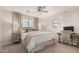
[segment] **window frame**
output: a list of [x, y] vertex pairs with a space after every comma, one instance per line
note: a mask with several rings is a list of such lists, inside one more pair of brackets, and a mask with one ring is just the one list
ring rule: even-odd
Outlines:
[[[22, 19], [22, 26], [23, 28], [28, 28], [29, 29], [29, 28], [33, 28], [33, 20], [32, 19], [27, 19], [27, 18]], [[32, 20], [32, 26], [29, 26], [31, 24], [30, 20]], [[27, 22], [25, 23], [24, 21], [27, 20]], [[25, 24], [25, 26], [23, 26]], [[23, 21], [23, 20], [25, 20]], [[28, 23], [26, 24], [26, 23]], [[24, 22], [24, 23], [23, 23]], [[27, 26], [26, 26], [27, 25]]]

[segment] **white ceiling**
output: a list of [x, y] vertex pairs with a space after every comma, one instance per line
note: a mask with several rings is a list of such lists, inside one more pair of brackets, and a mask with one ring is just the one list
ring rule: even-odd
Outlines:
[[[32, 17], [44, 18], [55, 14], [54, 14], [61, 13], [61, 12], [71, 11], [71, 10], [78, 9], [79, 7], [78, 6], [48, 6], [44, 10], [47, 10], [48, 11], [48, 13], [44, 13], [43, 11], [41, 14], [40, 12], [35, 12], [35, 11], [37, 11], [37, 6], [2, 6], [1, 8], [8, 11], [11, 11], [11, 12], [18, 12], [18, 13], [21, 13], [21, 14], [28, 15], [28, 16], [32, 16]], [[27, 12], [29, 9], [31, 12]], [[35, 12], [35, 13], [34, 13]]]

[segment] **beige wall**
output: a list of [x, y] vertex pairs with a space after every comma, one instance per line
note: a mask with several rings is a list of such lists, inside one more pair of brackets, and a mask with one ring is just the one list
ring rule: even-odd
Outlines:
[[63, 15], [61, 14], [59, 15], [51, 16], [47, 18], [42, 19], [41, 18], [39, 22], [40, 26], [40, 28], [39, 26], [40, 30], [41, 30], [45, 31], [43, 30], [48, 31], [55, 32], [55, 33], [60, 30], [58, 29], [62, 27], [61, 25], [63, 24], [60, 24], [58, 28], [54, 28], [52, 24], [53, 20], [56, 18], [58, 18], [60, 22], [63, 20]]
[[0, 20], [0, 43], [1, 41], [1, 18]]
[[2, 22], [1, 20], [2, 26], [1, 27], [2, 31], [1, 29], [2, 35], [1, 33], [2, 37], [2, 41], [1, 39], [2, 45], [8, 44], [12, 42], [12, 13], [7, 11], [1, 10], [0, 16], [1, 14], [1, 18]]
[[78, 10], [72, 11], [68, 13], [65, 13], [64, 16], [64, 20], [62, 24], [64, 25], [62, 26], [74, 26], [75, 28], [74, 27], [75, 32], [79, 33], [79, 8]]
[[[75, 10], [67, 12], [66, 12], [52, 16], [51, 16], [47, 18], [41, 19], [39, 23], [41, 28], [44, 23], [44, 26], [45, 24], [44, 29], [41, 30], [44, 30], [56, 32], [59, 32], [60, 29], [61, 31], [64, 26], [74, 26], [75, 28], [75, 32], [79, 33], [79, 9]], [[60, 22], [59, 27], [57, 28], [52, 27], [52, 21], [54, 18], [58, 18]]]
[[[0, 45], [1, 45], [2, 33], [2, 29], [1, 25], [2, 25], [1, 19], [1, 15], [0, 16]], [[0, 15], [1, 13], [1, 11], [0, 9]]]

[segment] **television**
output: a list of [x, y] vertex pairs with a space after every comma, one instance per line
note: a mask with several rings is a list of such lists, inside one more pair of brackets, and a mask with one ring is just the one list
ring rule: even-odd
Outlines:
[[73, 32], [74, 30], [74, 26], [66, 26], [68, 27], [64, 27], [63, 30], [69, 30]]

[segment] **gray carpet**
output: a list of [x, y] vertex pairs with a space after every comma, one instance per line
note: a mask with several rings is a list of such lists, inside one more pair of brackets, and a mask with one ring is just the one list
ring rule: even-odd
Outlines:
[[1, 50], [0, 48], [0, 53], [25, 53], [25, 51], [22, 45], [19, 43], [20, 44], [15, 44], [7, 45], [3, 46]]
[[56, 44], [47, 46], [43, 49], [39, 51], [36, 52], [38, 53], [79, 53], [79, 48], [69, 45], [67, 45], [62, 43], [58, 43]]
[[[38, 53], [79, 53], [79, 48], [72, 46], [64, 44], [56, 43], [58, 44], [55, 44], [49, 45], [39, 51], [35, 52]], [[1, 49], [0, 48], [0, 53], [26, 53], [26, 52], [21, 44], [20, 43], [18, 44], [7, 45], [5, 46]]]

